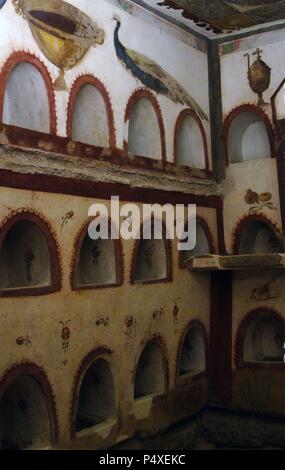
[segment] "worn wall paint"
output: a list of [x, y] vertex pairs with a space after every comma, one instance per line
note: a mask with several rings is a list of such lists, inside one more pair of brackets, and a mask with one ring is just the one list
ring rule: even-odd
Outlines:
[[[117, 142], [117, 147], [122, 148], [125, 134], [124, 115], [128, 100], [134, 90], [143, 85], [139, 81], [134, 79], [117, 59], [113, 43], [113, 35], [115, 24], [112, 18], [115, 13], [119, 14], [122, 22], [120, 37], [122, 43], [128, 47], [146, 55], [158, 63], [178, 81], [195, 99], [205, 111], [209, 115], [207, 58], [206, 54], [163, 31], [158, 24], [147, 26], [149, 34], [145, 34], [146, 28], [145, 20], [137, 18], [103, 0], [96, 1], [96, 9], [88, 0], [73, 0], [72, 4], [78, 7], [98, 23], [105, 30], [105, 37], [104, 44], [89, 50], [83, 59], [64, 75], [69, 90], [78, 76], [84, 74], [93, 74], [102, 81], [109, 93], [115, 117], [115, 123]], [[5, 61], [14, 50], [27, 50], [41, 59], [47, 67], [53, 79], [57, 79], [58, 69], [52, 63], [47, 60], [38, 47], [32, 36], [27, 22], [17, 15], [14, 10], [13, 6], [10, 2], [1, 12], [0, 21], [1, 36], [5, 39], [6, 47], [1, 49], [0, 56], [0, 70]], [[170, 130], [167, 134], [167, 159], [173, 162], [173, 145], [175, 122], [183, 106], [175, 104], [163, 96], [158, 96], [165, 127]], [[69, 93], [60, 91], [56, 91], [58, 134], [62, 136], [66, 136], [66, 115]], [[209, 150], [210, 148], [210, 126], [206, 122], [205, 126]], [[175, 54], [169, 54], [169, 50], [175, 50]]]
[[[103, 344], [112, 348], [114, 352], [109, 359], [114, 379], [118, 407], [120, 418], [127, 422], [134, 409], [131, 378], [141, 350], [141, 344], [156, 334], [160, 334], [167, 346], [167, 361], [169, 361], [169, 390], [175, 391], [176, 356], [181, 334], [191, 319], [199, 318], [208, 330], [209, 314], [209, 296], [205, 296], [205, 291], [209, 291], [209, 278], [207, 274], [192, 275], [178, 267], [178, 254], [174, 242], [172, 247], [173, 283], [164, 283], [145, 286], [141, 284], [131, 285], [129, 279], [134, 245], [134, 241], [122, 241], [125, 267], [124, 280], [122, 287], [79, 291], [70, 291], [70, 269], [74, 244], [78, 231], [86, 220], [88, 208], [93, 201], [87, 198], [83, 198], [11, 189], [0, 189], [0, 219], [4, 218], [12, 209], [32, 206], [46, 216], [54, 229], [60, 246], [63, 269], [63, 286], [61, 291], [45, 297], [16, 298], [2, 299], [1, 318], [2, 335], [8, 339], [0, 361], [0, 374], [13, 363], [30, 360], [44, 368], [52, 385], [56, 400], [61, 441], [69, 441], [70, 425], [69, 411], [71, 404], [75, 374], [85, 355], [95, 348]], [[136, 328], [133, 335], [125, 337], [125, 315], [132, 315]], [[216, 235], [215, 221], [212, 209], [201, 208], [200, 212], [205, 218], [209, 214], [209, 224]], [[16, 338], [27, 336], [30, 340], [29, 347], [15, 347]], [[67, 325], [72, 330], [72, 339], [62, 339], [62, 327]], [[72, 210], [75, 215], [62, 227], [62, 216]], [[179, 315], [173, 331], [173, 305], [179, 306]], [[165, 313], [165, 318], [153, 318], [153, 311], [163, 309]], [[106, 325], [96, 320], [107, 315], [109, 320]], [[63, 347], [63, 341], [68, 341], [68, 348]], [[132, 434], [134, 428], [129, 428], [128, 434]], [[119, 432], [123, 432], [123, 426]]]

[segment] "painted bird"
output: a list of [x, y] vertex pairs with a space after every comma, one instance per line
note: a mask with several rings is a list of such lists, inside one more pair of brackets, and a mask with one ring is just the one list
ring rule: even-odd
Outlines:
[[134, 77], [138, 79], [146, 86], [159, 94], [163, 94], [176, 103], [185, 104], [192, 108], [203, 120], [208, 120], [208, 117], [199, 105], [179, 83], [160, 66], [149, 58], [133, 50], [126, 48], [120, 41], [118, 33], [121, 25], [121, 21], [118, 15], [114, 15], [113, 18], [117, 23], [114, 31], [114, 45], [116, 52], [118, 58], [121, 62], [131, 73]]

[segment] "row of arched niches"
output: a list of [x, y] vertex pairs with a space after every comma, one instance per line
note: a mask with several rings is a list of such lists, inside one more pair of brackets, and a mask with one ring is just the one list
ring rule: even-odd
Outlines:
[[[44, 64], [34, 56], [25, 52], [15, 52], [7, 61], [0, 73], [0, 117], [3, 123], [36, 131], [57, 134], [57, 122], [54, 90], [51, 78]], [[116, 148], [116, 136], [113, 109], [109, 94], [103, 83], [92, 75], [84, 75], [77, 78], [71, 87], [66, 118], [67, 126], [67, 136], [74, 141], [94, 146], [109, 148]], [[123, 149], [131, 155], [143, 156], [157, 160], [166, 160], [166, 147], [164, 120], [158, 103], [154, 95], [146, 89], [138, 89], [132, 95], [126, 104], [124, 128], [126, 139]], [[261, 108], [249, 104], [240, 106], [232, 111], [225, 120], [224, 130], [227, 162], [231, 163], [270, 157], [274, 155], [274, 141], [271, 121]], [[166, 129], [173, 134], [173, 156], [167, 158], [170, 162], [173, 158], [176, 164], [209, 171], [207, 141], [204, 125], [198, 116], [189, 109], [185, 109], [179, 115], [174, 129]], [[284, 99], [284, 87], [280, 86], [272, 98], [273, 120], [283, 119], [280, 113]]]
[[[13, 367], [5, 373], [0, 385], [0, 440], [2, 449], [46, 448], [56, 443], [58, 436], [56, 399], [45, 371], [33, 363], [24, 363]], [[74, 387], [70, 392], [70, 437], [74, 438], [97, 432], [104, 427], [112, 428], [118, 421], [119, 397], [119, 385], [115, 379], [119, 374], [113, 370], [112, 359], [116, 352], [109, 348], [100, 346], [89, 353], [82, 361], [74, 378]], [[235, 342], [235, 363], [237, 368], [264, 368], [268, 371], [284, 367], [283, 356], [283, 343], [285, 335], [284, 320], [278, 312], [263, 308], [249, 312], [239, 326]], [[134, 408], [158, 396], [167, 395], [169, 387], [168, 375], [169, 371], [167, 351], [161, 336], [154, 336], [146, 342], [138, 353], [133, 375], [128, 383], [123, 385], [131, 391]], [[208, 340], [206, 330], [200, 321], [192, 320], [185, 329], [179, 341], [176, 360], [176, 385], [190, 384], [207, 377], [208, 361]]]
[[[172, 282], [172, 267], [174, 250], [177, 254], [180, 269], [185, 268], [192, 257], [216, 252], [211, 231], [205, 219], [198, 215], [196, 227], [196, 247], [192, 250], [178, 252], [174, 243], [167, 238], [167, 232], [163, 220], [160, 221], [162, 225], [162, 239], [154, 239], [154, 219], [144, 220], [144, 227], [149, 224], [152, 235], [152, 239], [143, 239], [143, 233], [138, 234], [137, 240], [130, 240], [133, 254], [130, 266], [124, 266], [125, 260], [121, 239], [111, 239], [112, 221], [107, 221], [110, 238], [94, 240], [89, 237], [88, 228], [92, 219], [88, 219], [74, 236], [73, 250], [70, 262], [70, 281], [72, 290], [120, 286], [124, 282], [123, 273], [130, 272], [129, 282], [133, 283]], [[61, 251], [57, 238], [51, 225], [43, 215], [30, 209], [22, 209], [13, 213], [3, 221], [0, 231], [0, 291], [2, 296], [31, 295], [40, 295], [57, 291], [61, 288]], [[284, 251], [280, 236], [275, 226], [266, 219], [258, 216], [250, 216], [242, 221], [236, 230], [233, 247], [235, 254], [281, 253]]]
[[[48, 71], [42, 62], [34, 56], [24, 52], [19, 52], [13, 54], [4, 66], [0, 75], [0, 82], [4, 88], [0, 94], [0, 116], [5, 124], [40, 132], [57, 134], [57, 123], [54, 91], [52, 81]], [[77, 142], [94, 146], [106, 148], [116, 148], [116, 137], [114, 115], [109, 94], [103, 83], [93, 75], [84, 75], [77, 78], [71, 87], [66, 114], [67, 131], [67, 137]], [[154, 95], [149, 90], [140, 88], [132, 94], [126, 104], [125, 112], [124, 133], [127, 137], [124, 143], [124, 149], [127, 153], [157, 160], [166, 160], [166, 143], [164, 121], [159, 104]], [[174, 157], [177, 164], [202, 169], [208, 169], [208, 157], [206, 137], [203, 125], [198, 116], [189, 109], [185, 109], [178, 117], [175, 128], [171, 131], [175, 133], [174, 144]]]

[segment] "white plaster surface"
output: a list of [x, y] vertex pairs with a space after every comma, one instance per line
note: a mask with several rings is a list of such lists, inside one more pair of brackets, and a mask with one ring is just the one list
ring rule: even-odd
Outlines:
[[[160, 21], [154, 22], [150, 25], [142, 19], [137, 18], [104, 0], [97, 0], [96, 5], [88, 0], [75, 0], [68, 2], [82, 10], [94, 20], [105, 32], [105, 40], [103, 46], [91, 47], [82, 60], [73, 68], [65, 74], [66, 82], [70, 90], [74, 81], [78, 76], [86, 73], [93, 74], [103, 82], [109, 94], [114, 113], [117, 144], [119, 148], [123, 148], [124, 134], [124, 113], [129, 98], [136, 88], [143, 86], [141, 82], [133, 77], [118, 60], [114, 49], [113, 38], [115, 23], [112, 18], [114, 14], [119, 14], [122, 24], [119, 36], [124, 45], [145, 55], [155, 61], [176, 79], [190, 94], [197, 101], [207, 114], [209, 114], [207, 55], [167, 32], [160, 25]], [[47, 67], [54, 81], [58, 75], [58, 69], [50, 62], [43, 55], [32, 36], [27, 22], [16, 14], [11, 3], [7, 2], [0, 12], [0, 36], [5, 42], [5, 46], [0, 49], [0, 73], [2, 65], [13, 51], [25, 50], [34, 54], [42, 60]], [[167, 134], [167, 159], [173, 161], [173, 143], [175, 122], [183, 106], [172, 103], [167, 97], [157, 96], [161, 109]], [[56, 91], [57, 117], [58, 135], [66, 136], [66, 114], [69, 92]], [[208, 145], [210, 149], [210, 135], [209, 124], [205, 123]], [[175, 50], [175, 54], [169, 54], [171, 50]]]

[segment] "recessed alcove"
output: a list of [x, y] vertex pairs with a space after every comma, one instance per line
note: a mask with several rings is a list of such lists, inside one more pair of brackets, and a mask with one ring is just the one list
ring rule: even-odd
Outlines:
[[191, 326], [183, 341], [182, 347], [180, 352], [180, 356], [178, 366], [178, 371], [179, 377], [192, 376], [204, 372], [206, 368], [206, 357], [205, 342], [203, 334], [201, 330], [198, 326]]
[[138, 399], [143, 397], [157, 395], [164, 392], [165, 386], [165, 371], [162, 353], [161, 349], [156, 341], [150, 341], [145, 347], [139, 359], [136, 371], [134, 387], [134, 398]]
[[209, 237], [207, 233], [206, 234], [206, 229], [204, 225], [197, 219], [196, 224], [196, 244], [193, 250], [182, 250], [180, 255], [181, 257], [182, 265], [184, 265], [188, 262], [190, 258], [197, 256], [205, 255], [211, 253], [211, 247], [209, 241]]
[[252, 160], [267, 158], [271, 156], [271, 149], [269, 135], [264, 120], [256, 112], [247, 110], [239, 113], [230, 123], [228, 134], [228, 157], [230, 163], [241, 162]]
[[238, 248], [238, 254], [255, 254], [274, 253], [278, 253], [283, 252], [282, 244], [275, 233], [270, 226], [261, 220], [252, 220], [248, 220], [244, 225], [240, 236]]
[[38, 382], [32, 376], [24, 375], [15, 379], [5, 390], [0, 402], [0, 431], [1, 449], [12, 450], [32, 448], [45, 448], [51, 446], [51, 430], [48, 409], [45, 397]]
[[77, 406], [75, 428], [76, 432], [95, 426], [108, 420], [115, 417], [116, 413], [116, 409], [115, 390], [113, 378], [108, 362], [101, 358], [97, 358], [91, 365], [86, 372], [80, 387]]
[[283, 328], [280, 328], [280, 321], [278, 321], [269, 315], [262, 315], [256, 316], [249, 324], [246, 331], [243, 348], [243, 357], [245, 362], [278, 363], [284, 363], [283, 359], [284, 353], [283, 347], [285, 338], [282, 335]]
[[139, 243], [136, 257], [136, 261], [134, 273], [134, 282], [152, 281], [156, 281], [166, 279], [168, 274], [167, 261], [167, 254], [164, 239], [152, 239], [150, 240], [140, 240]]
[[33, 287], [48, 286], [51, 284], [51, 263], [49, 250], [47, 241], [41, 229], [33, 222], [29, 220], [19, 220], [14, 223], [5, 235], [0, 252], [0, 289], [9, 289]]
[[175, 139], [175, 155], [177, 164], [194, 168], [204, 169], [206, 165], [205, 147], [201, 127], [197, 119], [191, 113], [186, 113], [178, 120]]
[[156, 112], [153, 105], [149, 99], [145, 97], [141, 97], [135, 101], [130, 111], [128, 119], [128, 152], [132, 154], [146, 157], [154, 159], [161, 159], [161, 140], [160, 129]]
[[109, 130], [107, 110], [103, 96], [96, 86], [87, 83], [80, 88], [76, 96], [73, 107], [72, 126], [72, 138], [73, 140], [92, 145], [103, 147], [109, 147]]
[[75, 287], [80, 288], [96, 286], [116, 285], [120, 282], [117, 261], [117, 256], [115, 244], [116, 240], [109, 239], [105, 240], [104, 239], [92, 240], [86, 232], [86, 234], [80, 248], [79, 256], [75, 274]]
[[27, 62], [21, 62], [16, 65], [11, 72], [7, 81], [4, 95], [3, 112], [2, 119], [3, 123], [46, 133], [50, 133], [50, 115], [48, 95], [45, 82], [39, 70], [33, 65]]

